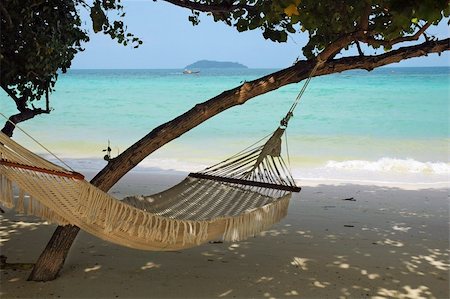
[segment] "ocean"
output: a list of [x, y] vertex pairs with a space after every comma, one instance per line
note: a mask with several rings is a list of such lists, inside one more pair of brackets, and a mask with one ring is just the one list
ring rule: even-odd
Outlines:
[[[294, 114], [287, 131], [289, 162], [295, 178], [302, 180], [356, 181], [371, 182], [379, 181], [418, 184], [433, 184], [447, 182], [450, 174], [449, 151], [450, 67], [412, 68], [385, 67], [370, 72], [354, 71], [313, 78]], [[20, 124], [25, 130], [78, 171], [99, 171], [105, 164], [103, 151], [110, 142], [114, 157], [158, 125], [168, 121], [194, 106], [242, 83], [275, 71], [271, 69], [218, 69], [204, 70], [194, 75], [183, 75], [181, 70], [71, 70], [66, 74], [61, 74], [51, 98], [52, 112]], [[245, 104], [234, 107], [209, 120], [154, 152], [137, 167], [136, 171], [195, 171], [223, 160], [274, 131], [294, 100], [303, 83], [289, 85], [251, 100]], [[0, 95], [0, 111], [8, 116], [16, 112], [13, 103], [3, 91]], [[14, 138], [34, 151], [47, 157], [45, 152], [16, 129]]]

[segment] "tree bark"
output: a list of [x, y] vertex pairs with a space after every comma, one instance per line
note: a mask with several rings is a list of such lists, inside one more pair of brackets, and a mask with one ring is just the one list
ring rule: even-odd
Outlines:
[[[290, 67], [246, 83], [227, 91], [205, 102], [196, 105], [192, 109], [170, 121], [157, 127], [118, 156], [109, 162], [107, 166], [95, 176], [91, 183], [104, 191], [108, 191], [117, 181], [151, 153], [165, 144], [185, 133], [210, 118], [231, 107], [242, 104], [250, 99], [292, 83], [297, 83], [308, 77], [312, 69], [315, 65], [315, 61], [300, 61]], [[414, 57], [424, 56], [433, 53], [440, 53], [450, 49], [449, 39], [427, 42], [418, 45], [405, 47], [376, 56], [362, 56], [346, 57], [329, 61], [322, 65], [316, 72], [315, 76], [319, 76], [354, 69], [362, 69], [371, 70], [378, 67]], [[38, 260], [28, 280], [45, 281], [55, 279], [62, 267], [71, 245], [79, 230], [76, 226], [59, 226]]]
[[24, 108], [20, 113], [13, 115], [9, 118], [9, 121], [7, 121], [1, 131], [6, 135], [10, 137], [12, 137], [15, 126], [11, 123], [17, 124], [35, 117], [37, 115], [50, 112], [49, 110], [37, 109], [32, 109]]
[[[51, 238], [36, 262], [27, 280], [30, 281], [50, 281], [56, 279], [64, 264], [72, 244], [75, 240], [80, 228], [74, 225], [68, 225], [64, 226], [58, 226], [53, 234]], [[89, 182], [105, 192], [109, 190], [112, 186], [105, 185], [99, 182], [94, 178]]]
[[58, 226], [48, 244], [40, 256], [37, 263], [34, 266], [28, 280], [37, 281], [48, 281], [56, 279], [56, 278], [64, 263], [70, 248], [76, 237], [80, 229], [76, 226], [70, 225]]

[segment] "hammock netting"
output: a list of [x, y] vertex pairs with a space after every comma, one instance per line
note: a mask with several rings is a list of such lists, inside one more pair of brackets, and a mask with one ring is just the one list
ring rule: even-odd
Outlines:
[[189, 174], [187, 178], [168, 190], [149, 196], [134, 196], [119, 200], [97, 188], [78, 175], [48, 161], [26, 149], [0, 132], [0, 201], [6, 208], [14, 208], [19, 212], [31, 214], [61, 225], [72, 224], [102, 239], [125, 246], [146, 250], [175, 250], [194, 246], [213, 240], [238, 241], [261, 232], [282, 219], [287, 213], [291, 192], [298, 192], [300, 188], [295, 183], [281, 156], [281, 137], [285, 129], [279, 127], [272, 136], [261, 145], [257, 145], [201, 172]]

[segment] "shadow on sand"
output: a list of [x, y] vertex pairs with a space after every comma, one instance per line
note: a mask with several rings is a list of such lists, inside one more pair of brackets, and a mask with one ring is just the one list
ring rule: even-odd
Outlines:
[[[287, 218], [260, 236], [238, 243], [214, 243], [179, 252], [143, 252], [110, 244], [83, 233], [77, 239], [60, 277], [54, 281], [45, 283], [25, 282], [29, 271], [21, 270], [1, 270], [1, 297], [44, 297], [137, 298], [141, 297], [164, 298], [278, 298], [282, 297], [331, 298], [448, 298], [449, 250], [449, 212], [447, 190], [420, 190], [416, 191], [361, 185], [328, 186], [305, 187], [300, 198], [293, 198]], [[7, 214], [1, 216], [1, 254], [8, 256], [8, 262], [33, 262], [44, 247], [54, 227], [41, 222], [30, 222], [29, 218]], [[342, 200], [353, 196], [355, 201]]]

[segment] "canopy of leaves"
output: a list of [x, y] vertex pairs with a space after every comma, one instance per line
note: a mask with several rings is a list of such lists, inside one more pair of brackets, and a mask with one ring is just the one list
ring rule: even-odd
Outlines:
[[82, 43], [89, 40], [87, 29], [83, 28], [79, 9], [87, 9], [90, 13], [94, 32], [102, 32], [109, 35], [121, 44], [134, 43], [138, 46], [142, 42], [131, 34], [126, 34], [123, 22], [119, 20], [109, 20], [106, 16], [106, 11], [114, 10], [119, 18], [124, 16], [119, 1], [97, 0], [90, 6], [81, 0], [8, 0], [0, 2], [1, 23], [0, 70], [1, 87], [15, 99], [18, 109], [22, 111], [31, 101], [40, 99], [43, 94], [53, 89], [58, 76], [58, 71], [67, 72], [76, 53], [83, 50]]
[[[240, 31], [262, 29], [264, 38], [284, 43], [290, 34], [298, 32], [307, 32], [309, 39], [303, 51], [307, 58], [312, 58], [332, 44], [346, 36], [352, 37], [340, 46], [347, 47], [353, 42], [363, 42], [375, 48], [383, 47], [388, 50], [395, 44], [417, 33], [423, 34], [427, 27], [450, 15], [449, 0], [282, 0], [276, 1], [260, 0], [164, 0], [179, 6], [190, 8], [194, 14], [188, 18], [194, 25], [199, 23], [199, 11], [208, 12], [217, 21], [222, 21]], [[92, 28], [95, 33], [102, 32], [123, 45], [133, 44], [135, 48], [143, 42], [128, 32], [122, 20], [124, 13], [120, 0], [92, 0], [89, 5], [83, 0], [5, 0], [0, 2], [1, 24], [0, 70], [1, 87], [15, 98], [19, 109], [25, 107], [31, 101], [39, 99], [45, 92], [53, 89], [59, 71], [65, 72], [69, 68], [76, 53], [83, 50], [82, 43], [88, 41], [88, 33], [82, 25], [79, 9], [88, 10], [92, 23]], [[109, 12], [113, 11], [113, 19]]]
[[17, 97], [24, 97], [32, 99], [38, 98], [48, 89], [54, 85], [57, 77], [57, 70], [60, 69], [64, 72], [69, 67], [74, 56], [81, 49], [81, 42], [89, 41], [86, 32], [80, 29], [81, 21], [75, 9], [74, 1], [56, 1], [14, 0], [1, 2], [1, 46], [0, 50], [1, 76], [1, 84], [3, 88], [7, 88], [13, 91]]
[[195, 13], [188, 19], [195, 24], [199, 23], [197, 11], [210, 11], [215, 21], [222, 21], [240, 31], [252, 30], [258, 28], [262, 29], [264, 37], [273, 41], [286, 42], [289, 33], [303, 32], [307, 31], [309, 35], [309, 40], [303, 50], [305, 57], [311, 58], [335, 41], [347, 34], [361, 32], [359, 40], [366, 43], [375, 48], [383, 46], [387, 51], [400, 38], [414, 33], [426, 24], [437, 24], [442, 18], [450, 16], [449, 0], [322, 0], [282, 0], [278, 1], [260, 0], [245, 1], [241, 0], [198, 0], [186, 1], [166, 0], [174, 4], [192, 8]]

